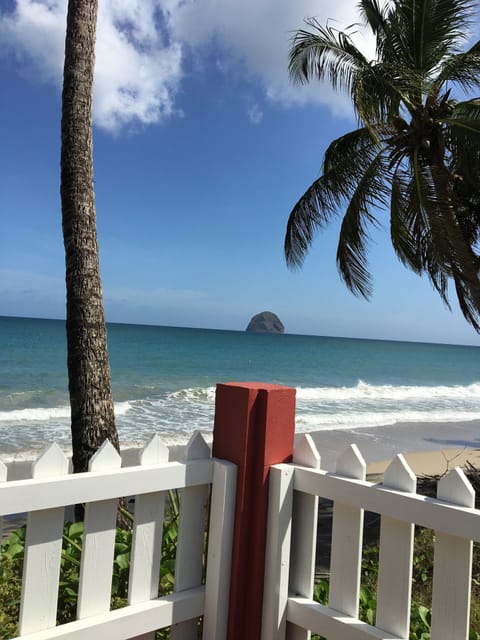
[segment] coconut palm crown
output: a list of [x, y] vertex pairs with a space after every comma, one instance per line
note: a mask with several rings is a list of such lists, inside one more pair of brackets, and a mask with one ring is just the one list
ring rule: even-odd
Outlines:
[[363, 55], [351, 38], [355, 25], [343, 31], [319, 24], [314, 18], [306, 20], [307, 28], [296, 33], [291, 44], [289, 71], [294, 82], [306, 83], [314, 79], [327, 80], [335, 88], [349, 93], [358, 122], [358, 128], [333, 141], [325, 152], [321, 175], [294, 206], [288, 221], [285, 242], [286, 263], [293, 268], [301, 265], [317, 231], [323, 228], [338, 214], [343, 214], [337, 252], [337, 265], [341, 276], [351, 292], [369, 298], [372, 289], [367, 259], [369, 228], [380, 225], [379, 212], [390, 210], [390, 234], [394, 249], [401, 262], [419, 275], [425, 274], [448, 307], [448, 283], [453, 282], [462, 314], [480, 332], [479, 238], [480, 234], [480, 97], [470, 97], [480, 87], [480, 41], [468, 47], [466, 43], [475, 4], [468, 0], [399, 0], [382, 5], [376, 0], [360, 0], [359, 7], [361, 16], [376, 38], [376, 55], [373, 61]]

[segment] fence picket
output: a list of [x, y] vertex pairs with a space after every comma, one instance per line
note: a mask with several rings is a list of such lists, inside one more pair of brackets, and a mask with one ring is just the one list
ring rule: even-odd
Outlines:
[[[263, 599], [262, 640], [279, 640], [287, 637], [291, 640], [303, 640], [310, 637], [310, 632], [300, 627], [286, 623], [286, 610], [289, 592], [300, 594], [311, 598], [313, 594], [318, 497], [293, 491], [293, 467], [288, 465], [278, 465], [270, 470], [269, 483], [268, 526], [267, 530], [265, 578]], [[320, 468], [320, 457], [311, 436], [305, 435], [300, 438], [294, 451], [293, 463], [305, 467]], [[293, 522], [297, 526], [292, 529]]]
[[[471, 585], [472, 541], [436, 531], [434, 554], [433, 588], [432, 595], [432, 621], [431, 636], [437, 640], [465, 640], [469, 633], [469, 620]], [[461, 469], [457, 468], [439, 481], [437, 489], [437, 498], [447, 501], [452, 504], [459, 505], [470, 508], [474, 506], [475, 496], [472, 486]]]
[[[210, 450], [198, 433], [187, 446], [186, 463], [168, 463], [168, 453], [157, 437], [144, 448], [139, 468], [120, 469], [120, 456], [107, 442], [91, 461], [91, 473], [69, 476], [67, 459], [54, 444], [31, 466], [34, 479], [5, 482], [5, 469], [0, 462], [0, 513], [7, 514], [20, 510], [28, 511], [19, 638], [53, 638], [154, 640], [154, 629], [173, 624], [171, 640], [197, 640], [199, 616], [204, 615], [203, 640], [222, 640], [226, 637], [235, 476], [235, 466], [218, 460], [210, 462]], [[271, 467], [269, 512], [262, 640], [308, 640], [311, 630], [331, 638], [391, 640], [408, 637], [413, 521], [435, 530], [431, 637], [437, 640], [467, 640], [469, 627], [472, 539], [480, 540], [480, 512], [474, 508], [474, 492], [464, 473], [458, 468], [440, 481], [436, 500], [415, 494], [415, 477], [401, 455], [387, 469], [382, 486], [365, 482], [365, 464], [356, 446], [349, 447], [338, 460], [336, 475], [319, 470], [319, 455], [309, 437], [301, 438], [292, 463]], [[87, 501], [77, 621], [54, 629], [65, 502], [72, 503], [72, 496]], [[127, 486], [136, 497], [134, 540], [132, 546], [129, 605], [119, 611], [109, 612], [118, 495], [124, 495]], [[376, 627], [357, 620], [364, 508], [381, 514], [380, 548]], [[174, 595], [157, 599], [164, 493], [172, 487], [185, 487], [181, 500]], [[334, 499], [329, 607], [312, 601], [318, 495]], [[206, 587], [201, 586], [208, 486], [213, 477]]]
[[[208, 485], [201, 485], [183, 489], [180, 501], [180, 509], [175, 570], [175, 578], [174, 591], [178, 592], [202, 585], [203, 553], [205, 537], [206, 507], [209, 491]], [[208, 459], [211, 455], [210, 449], [199, 432], [196, 432], [189, 441], [185, 451], [185, 461]], [[193, 619], [173, 626], [171, 630], [171, 640], [197, 640], [197, 618]]]
[[269, 492], [266, 549], [266, 562], [264, 584], [261, 640], [283, 640], [286, 636], [286, 609], [289, 590], [289, 573], [291, 538], [291, 531], [294, 467], [284, 464], [271, 468], [269, 474]]
[[[379, 565], [378, 577], [376, 626], [400, 637], [407, 637], [409, 632], [413, 545], [414, 537], [414, 525], [383, 515], [381, 519]], [[397, 455], [387, 469], [384, 475], [383, 486], [413, 494], [416, 489], [416, 477], [402, 456]]]
[[[402, 456], [398, 456], [388, 468], [382, 485], [376, 485], [361, 479], [365, 469], [363, 460], [353, 446], [339, 460], [336, 474], [310, 469], [293, 464], [294, 475], [293, 482], [294, 490], [334, 499], [334, 525], [332, 535], [332, 553], [329, 607], [322, 606], [308, 597], [295, 595], [292, 588], [286, 606], [287, 621], [321, 635], [356, 640], [367, 638], [399, 640], [409, 636], [409, 616], [413, 535], [413, 522], [435, 530], [436, 538], [434, 560], [431, 635], [436, 640], [467, 640], [469, 632], [469, 616], [472, 550], [472, 540], [480, 541], [480, 511], [474, 508], [474, 491], [462, 470], [456, 469], [439, 482], [436, 500], [415, 493], [416, 478]], [[372, 626], [358, 620], [358, 603], [354, 590], [357, 574], [357, 541], [362, 538], [353, 509], [362, 508], [381, 514], [380, 550], [376, 626]], [[271, 471], [282, 471], [290, 465], [276, 465]], [[355, 528], [352, 536], [352, 523]]]
[[[364, 510], [358, 507], [335, 502], [333, 509], [332, 542], [331, 549], [329, 607], [356, 618], [358, 615], [363, 533], [363, 518]], [[366, 465], [356, 445], [350, 445], [338, 459], [337, 464], [336, 475], [365, 481], [366, 473]]]
[[[197, 638], [199, 616], [204, 615], [207, 640], [224, 640], [228, 615], [231, 549], [235, 495], [236, 465], [223, 461], [210, 459], [210, 449], [198, 433], [189, 444], [185, 463], [166, 462], [168, 453], [157, 437], [141, 453], [141, 465], [120, 469], [121, 458], [107, 441], [92, 459], [89, 473], [68, 475], [68, 462], [55, 444], [34, 465], [34, 478], [8, 482], [0, 491], [0, 514], [7, 514], [25, 511], [30, 525], [26, 540], [24, 590], [19, 638], [79, 638], [104, 637], [110, 639], [151, 640], [156, 629], [174, 625], [171, 637]], [[74, 502], [86, 502], [77, 614], [77, 621], [55, 627], [64, 509], [64, 504]], [[136, 494], [136, 539], [132, 547], [129, 605], [117, 611], [109, 612], [118, 496]], [[177, 559], [176, 593], [158, 599], [159, 562], [162, 527], [162, 493], [175, 488], [185, 488], [181, 509]], [[207, 500], [210, 482], [212, 486], [210, 567], [208, 587], [202, 585]], [[0, 488], [4, 468], [0, 462]], [[36, 568], [37, 564], [46, 573], [47, 579]], [[150, 500], [155, 494], [155, 508]]]
[[226, 461], [213, 460], [214, 467], [209, 524], [207, 566], [205, 593], [205, 610], [203, 624], [203, 640], [225, 640], [227, 632], [230, 588], [232, 545], [234, 526], [234, 517], [237, 469], [236, 465]]
[[[116, 523], [118, 498], [94, 502], [87, 503], [85, 510], [83, 548], [81, 559], [80, 576], [77, 611], [77, 620], [109, 611], [110, 604]], [[119, 469], [121, 465], [121, 457], [109, 441], [105, 441], [89, 462], [89, 474], [100, 471]]]
[[[22, 588], [19, 621], [19, 634], [26, 634], [55, 627], [58, 596], [64, 513], [64, 506], [51, 509], [28, 513], [27, 518]], [[68, 474], [68, 460], [57, 444], [51, 444], [32, 465], [32, 478], [44, 478]]]
[[[318, 497], [300, 492], [294, 492], [293, 503], [292, 536], [292, 544], [290, 560], [290, 591], [306, 598], [312, 598], [313, 594], [318, 513]], [[300, 439], [295, 448], [292, 462], [303, 467], [320, 469], [320, 456], [311, 435], [305, 434]], [[292, 624], [287, 624], [287, 640], [309, 640], [311, 635], [310, 631]]]
[[[135, 509], [129, 580], [128, 605], [130, 605], [156, 598], [158, 593], [161, 557], [163, 524], [165, 501], [165, 492], [136, 495], [135, 502]], [[158, 435], [154, 435], [140, 453], [139, 459], [140, 465], [153, 465], [168, 462], [169, 454], [168, 448], [163, 444]], [[131, 640], [155, 640], [155, 631], [139, 636]]]

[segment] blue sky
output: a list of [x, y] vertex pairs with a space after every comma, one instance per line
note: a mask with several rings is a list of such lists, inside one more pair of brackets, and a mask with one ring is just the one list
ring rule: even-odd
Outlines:
[[[370, 302], [356, 298], [346, 290], [336, 271], [335, 255], [338, 224], [319, 236], [301, 271], [290, 272], [281, 253], [286, 222], [292, 205], [318, 175], [323, 153], [330, 140], [355, 126], [347, 100], [319, 84], [300, 89], [289, 84], [287, 69], [288, 43], [294, 29], [302, 27], [304, 17], [337, 18], [339, 27], [356, 21], [355, 1], [261, 0], [102, 0], [98, 29], [94, 140], [97, 219], [107, 321], [243, 330], [253, 314], [266, 309], [277, 313], [290, 333], [480, 344], [480, 338], [462, 317], [452, 294], [453, 313], [446, 310], [426, 279], [421, 279], [400, 266], [390, 246], [387, 217], [380, 216], [386, 227], [372, 236], [370, 260], [375, 292]], [[59, 193], [59, 140], [62, 61], [66, 3], [62, 0], [3, 0], [0, 10], [0, 70], [3, 88], [0, 103], [0, 315], [63, 318], [64, 314], [64, 266]], [[358, 38], [368, 50], [372, 45], [359, 31]]]

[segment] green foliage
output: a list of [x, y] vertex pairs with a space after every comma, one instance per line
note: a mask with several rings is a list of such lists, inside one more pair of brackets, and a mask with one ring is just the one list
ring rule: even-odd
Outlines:
[[[15, 531], [3, 542], [0, 553], [0, 640], [7, 640], [17, 635], [21, 591], [26, 527], [21, 527]], [[57, 624], [64, 624], [75, 620], [78, 595], [81, 555], [84, 526], [82, 522], [64, 524], [57, 616]], [[159, 595], [163, 596], [173, 592], [179, 509], [177, 492], [171, 491], [167, 500], [163, 527], [162, 554], [159, 582]], [[126, 606], [127, 602], [130, 565], [130, 555], [133, 535], [131, 530], [117, 528], [116, 533], [112, 577], [111, 608], [116, 609]], [[169, 629], [164, 629], [156, 633], [156, 640], [167, 640], [170, 636]], [[124, 517], [132, 521], [133, 517], [127, 512], [123, 512]]]
[[333, 141], [324, 154], [322, 172], [293, 207], [287, 225], [284, 248], [287, 265], [301, 267], [318, 231], [322, 231], [340, 214], [342, 219], [337, 250], [338, 270], [347, 287], [355, 294], [369, 298], [373, 290], [367, 255], [372, 231], [381, 224], [382, 211], [389, 219], [391, 242], [399, 260], [416, 274], [426, 275], [447, 307], [450, 280], [464, 317], [480, 333], [479, 225], [480, 137], [480, 39], [463, 51], [474, 6], [472, 0], [439, 0], [433, 4], [428, 0], [397, 0], [393, 2], [360, 0], [360, 15], [377, 43], [374, 60], [356, 47], [354, 35], [358, 25], [352, 25], [341, 32], [335, 25], [322, 26], [315, 18], [306, 19], [306, 28], [297, 31], [292, 40], [289, 68], [292, 79], [298, 83], [326, 82], [350, 96], [360, 127]]
[[22, 562], [17, 559], [11, 557], [6, 553], [1, 553], [0, 559], [0, 640], [6, 640], [17, 635], [17, 624], [21, 590]]
[[[409, 640], [430, 640], [431, 614], [431, 593], [433, 577], [433, 561], [434, 535], [432, 531], [427, 529], [419, 529], [416, 534], [412, 568], [412, 595]], [[359, 619], [371, 625], [375, 625], [376, 605], [376, 594], [378, 574], [378, 547], [365, 548], [363, 553], [359, 607]], [[480, 553], [479, 544], [474, 544], [471, 619], [471, 625], [469, 640], [480, 640]], [[313, 600], [328, 606], [329, 584], [327, 579], [322, 579], [314, 587]], [[326, 640], [313, 633], [312, 640]]]
[[25, 528], [23, 527], [12, 533], [3, 545], [0, 555], [0, 640], [6, 640], [17, 635], [17, 627], [21, 592], [24, 548], [25, 536]]

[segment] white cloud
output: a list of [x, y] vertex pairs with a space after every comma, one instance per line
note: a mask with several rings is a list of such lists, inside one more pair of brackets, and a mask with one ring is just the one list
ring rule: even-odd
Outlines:
[[[182, 48], [180, 43], [168, 37], [157, 0], [103, 0], [99, 4], [96, 53], [94, 115], [96, 124], [107, 130], [114, 131], [126, 125], [151, 124], [171, 115], [176, 112], [174, 101], [182, 76]], [[17, 0], [14, 13], [0, 15], [0, 39], [3, 49], [13, 50], [18, 58], [28, 63], [28, 68], [43, 80], [54, 83], [60, 88], [62, 79], [66, 14], [66, 0]]]
[[33, 71], [40, 79], [60, 85], [62, 70], [64, 50], [66, 11], [66, 0], [53, 0], [49, 2], [30, 0], [17, 0], [14, 14], [0, 14], [0, 35], [1, 49], [13, 49], [18, 59], [29, 64], [23, 70]]
[[182, 49], [179, 42], [166, 42], [156, 15], [157, 3], [153, 0], [124, 0], [120, 2], [108, 0], [100, 3], [95, 76], [95, 111], [98, 124], [104, 128], [114, 130], [130, 123], [152, 124], [170, 116], [177, 111], [174, 104], [174, 99], [182, 77]]
[[[295, 31], [304, 27], [304, 18], [315, 17], [323, 24], [334, 21], [341, 29], [359, 21], [358, 0], [344, 0], [340, 2], [312, 0], [261, 0], [242, 0], [180, 0], [176, 9], [170, 16], [171, 27], [178, 38], [194, 47], [206, 44], [214, 38], [223, 46], [223, 54], [242, 63], [248, 74], [260, 82], [268, 99], [288, 105], [314, 102], [326, 105], [336, 112], [351, 113], [349, 99], [335, 92], [326, 84], [313, 83], [304, 87], [292, 86], [288, 76], [288, 50]], [[359, 29], [355, 39], [358, 45], [369, 54], [373, 54], [372, 41], [364, 37]]]
[[[357, 0], [344, 0], [340, 2], [311, 0], [206, 0], [102, 0], [99, 4], [97, 37], [94, 114], [96, 124], [110, 131], [116, 131], [126, 126], [151, 124], [180, 113], [176, 103], [176, 96], [183, 78], [184, 52], [186, 47], [197, 57], [214, 38], [219, 47], [218, 66], [228, 72], [243, 73], [247, 79], [260, 85], [266, 99], [288, 105], [312, 102], [329, 106], [335, 112], [350, 113], [349, 100], [326, 85], [312, 84], [305, 87], [292, 86], [288, 77], [288, 50], [293, 32], [303, 26], [305, 17], [316, 16], [322, 24], [335, 19], [340, 29], [358, 21]], [[16, 0], [14, 12], [0, 14], [0, 40], [2, 49], [9, 48], [41, 79], [61, 85], [65, 30], [66, 0]], [[253, 121], [261, 117], [262, 108], [253, 105], [247, 114]], [[364, 41], [368, 50], [372, 50], [371, 41]]]
[[260, 107], [257, 103], [255, 103], [248, 109], [247, 113], [249, 118], [252, 123], [257, 125], [260, 124], [263, 119], [264, 114]]

